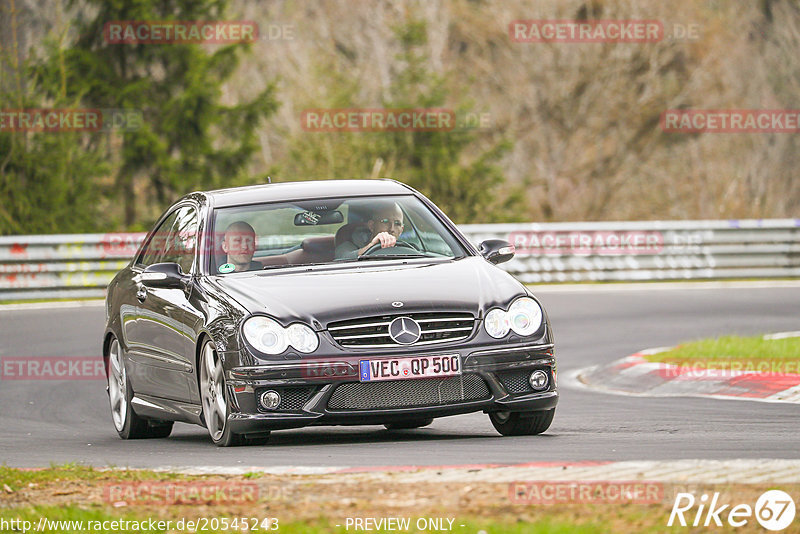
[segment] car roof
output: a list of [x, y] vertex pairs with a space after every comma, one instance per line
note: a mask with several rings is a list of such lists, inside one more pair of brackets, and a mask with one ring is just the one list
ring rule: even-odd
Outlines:
[[414, 192], [411, 188], [395, 180], [385, 179], [374, 180], [366, 179], [353, 179], [351, 180], [323, 180], [288, 182], [283, 182], [216, 190], [196, 193], [203, 195], [211, 199], [215, 207], [224, 207], [269, 202], [299, 200], [345, 196], [360, 196], [409, 194]]

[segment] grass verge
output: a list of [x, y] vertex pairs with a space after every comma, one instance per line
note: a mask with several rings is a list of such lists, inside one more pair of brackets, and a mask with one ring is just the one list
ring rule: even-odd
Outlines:
[[[435, 470], [422, 480], [403, 481], [401, 474], [383, 473], [324, 475], [276, 475], [266, 474], [195, 476], [168, 474], [144, 470], [112, 471], [69, 465], [33, 471], [4, 467], [0, 469], [0, 523], [28, 521], [34, 532], [44, 517], [51, 527], [37, 532], [253, 532], [342, 533], [360, 531], [382, 532], [389, 529], [353, 527], [354, 518], [406, 518], [411, 528], [393, 530], [403, 532], [501, 533], [505, 534], [643, 532], [697, 531], [690, 529], [665, 527], [677, 493], [689, 491], [695, 495], [720, 493], [720, 502], [755, 504], [760, 494], [775, 487], [765, 484], [711, 485], [705, 487], [661, 484], [661, 496], [645, 505], [618, 498], [591, 502], [562, 501], [554, 504], [536, 504], [513, 499], [509, 482], [438, 482]], [[165, 495], [176, 496], [175, 491], [191, 487], [212, 489], [192, 502], [166, 502]], [[716, 527], [715, 532], [756, 532], [758, 525], [753, 518], [744, 528]], [[226, 493], [220, 487], [255, 486], [257, 491]], [[779, 486], [791, 495], [800, 495], [800, 483]], [[112, 498], [109, 488], [127, 484], [129, 491]], [[52, 524], [56, 521], [78, 521], [82, 524]], [[111, 521], [129, 521], [112, 529]], [[206, 522], [189, 528], [188, 521]], [[277, 523], [264, 523], [267, 518], [277, 518]], [[90, 528], [94, 525], [106, 524], [105, 528]], [[240, 518], [235, 529], [232, 520]], [[171, 521], [158, 526], [157, 521]], [[166, 485], [173, 493], [163, 491]]]
[[800, 373], [800, 337], [767, 340], [760, 336], [753, 337], [723, 336], [717, 338], [701, 340], [683, 344], [664, 352], [644, 356], [647, 361], [667, 363], [687, 367], [723, 369], [766, 369], [766, 372], [793, 373]]

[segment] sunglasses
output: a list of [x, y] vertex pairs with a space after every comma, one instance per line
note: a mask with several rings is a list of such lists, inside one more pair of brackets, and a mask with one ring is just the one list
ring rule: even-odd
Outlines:
[[393, 223], [395, 225], [393, 226], [401, 227], [405, 224], [400, 220], [396, 219], [393, 221], [387, 218], [382, 218], [384, 219], [379, 219], [377, 222], [381, 224], [389, 225]]

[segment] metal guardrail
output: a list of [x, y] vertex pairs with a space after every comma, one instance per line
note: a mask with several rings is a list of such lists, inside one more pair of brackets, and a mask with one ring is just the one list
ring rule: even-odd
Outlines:
[[517, 256], [502, 266], [524, 283], [600, 281], [636, 281], [799, 277], [800, 273], [800, 219], [769, 219], [763, 220], [695, 221], [662, 221], [473, 225], [460, 226], [473, 243], [497, 237], [507, 240], [516, 246]]
[[[766, 220], [698, 221], [668, 221], [462, 225], [461, 229], [474, 244], [492, 238], [506, 239], [516, 246], [516, 257], [501, 266], [526, 283], [601, 281], [630, 281], [800, 277], [800, 219], [770, 219]], [[126, 265], [145, 236], [141, 233], [131, 234], [98, 234], [11, 236], [0, 237], [0, 300], [102, 297], [108, 283], [117, 271]]]
[[144, 233], [123, 234], [90, 234], [11, 236], [0, 237], [0, 300], [44, 299], [67, 298], [102, 297], [109, 282], [117, 272], [128, 264], [144, 237]]

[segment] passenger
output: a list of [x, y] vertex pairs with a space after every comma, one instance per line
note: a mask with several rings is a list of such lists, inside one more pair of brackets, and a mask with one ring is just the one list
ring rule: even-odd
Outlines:
[[394, 247], [399, 237], [404, 232], [404, 224], [403, 213], [398, 204], [393, 202], [376, 208], [367, 223], [366, 227], [355, 229], [350, 238], [336, 247], [335, 254], [336, 259], [355, 258], [363, 254], [372, 247], [378, 244], [383, 248]]
[[225, 232], [222, 244], [222, 249], [227, 255], [227, 259], [225, 264], [221, 265], [218, 269], [219, 273], [238, 272], [263, 269], [263, 265], [260, 262], [252, 261], [256, 248], [256, 234], [254, 228], [249, 224], [243, 221], [236, 221], [228, 226]]

